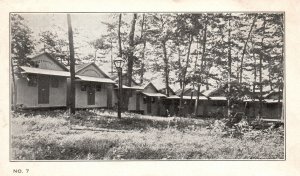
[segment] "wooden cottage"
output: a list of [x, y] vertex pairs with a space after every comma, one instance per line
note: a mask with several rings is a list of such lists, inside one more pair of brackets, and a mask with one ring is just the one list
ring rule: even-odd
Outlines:
[[[94, 63], [88, 63], [86, 64], [75, 65], [75, 70], [75, 107], [78, 108], [111, 108], [113, 99], [113, 85], [116, 83]], [[67, 81], [70, 83], [70, 80]], [[69, 90], [68, 93], [69, 96]], [[69, 85], [70, 88], [70, 84]]]
[[139, 99], [137, 99], [137, 103], [139, 104], [139, 108], [143, 111], [143, 114], [154, 115], [159, 116], [163, 116], [165, 115], [165, 111], [162, 99], [166, 98], [166, 95], [159, 92], [155, 86], [150, 82], [141, 87], [142, 89], [138, 92], [139, 96]]
[[66, 107], [67, 97], [66, 99], [67, 89], [67, 77], [70, 76], [67, 68], [48, 53], [43, 53], [30, 59], [34, 62], [35, 67], [31, 67], [23, 66], [20, 67], [22, 75], [16, 79], [17, 95], [17, 100], [16, 104], [25, 108], [38, 108], [61, 107]]
[[[197, 97], [197, 91], [195, 88], [189, 87], [190, 88], [186, 88], [183, 92], [182, 103], [183, 108], [182, 106], [181, 113], [184, 114], [194, 114], [195, 108], [195, 104]], [[205, 108], [207, 100], [207, 96], [206, 98], [200, 91], [198, 102], [198, 107], [197, 111], [196, 116], [201, 116], [205, 115]], [[177, 94], [175, 95], [171, 95], [171, 96], [167, 98], [170, 99], [174, 102], [172, 102], [175, 106], [175, 108], [177, 112], [176, 114], [178, 114], [179, 109], [180, 99], [182, 91], [181, 89], [180, 89], [175, 92]]]
[[[282, 100], [282, 92], [276, 91], [278, 90], [273, 90], [263, 95], [262, 104], [262, 115], [261, 113], [262, 118], [271, 119], [280, 119], [282, 116], [282, 107], [283, 109]], [[256, 97], [252, 99], [248, 99], [244, 100], [245, 105], [246, 109], [246, 113], [248, 117], [250, 117], [254, 118], [258, 116], [259, 115], [260, 101], [258, 97]]]

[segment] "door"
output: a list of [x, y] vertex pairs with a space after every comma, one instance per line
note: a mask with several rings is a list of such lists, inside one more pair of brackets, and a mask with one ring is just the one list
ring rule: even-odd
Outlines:
[[88, 101], [87, 99], [88, 105], [95, 105], [95, 90], [94, 86], [90, 84], [90, 85], [87, 86], [87, 95]]
[[38, 76], [38, 104], [49, 104], [49, 82], [50, 80], [48, 76], [40, 76], [42, 75]]
[[113, 89], [112, 85], [108, 85], [107, 88], [107, 106], [110, 110], [112, 107], [112, 93]]
[[140, 93], [138, 92], [136, 92], [136, 111], [138, 111], [139, 113], [140, 109]]
[[151, 97], [147, 97], [147, 101], [148, 99], [147, 104], [147, 114], [151, 114], [151, 110], [152, 112], [151, 107], [152, 102], [151, 101]]

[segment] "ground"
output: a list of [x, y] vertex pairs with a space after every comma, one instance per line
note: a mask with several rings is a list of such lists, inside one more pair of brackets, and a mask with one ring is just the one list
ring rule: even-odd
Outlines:
[[284, 134], [282, 129], [250, 130], [243, 127], [238, 132], [230, 130], [224, 131], [222, 121], [212, 119], [170, 118], [147, 116], [125, 113], [121, 119], [116, 119], [116, 113], [102, 110], [93, 110], [77, 112], [71, 119], [66, 111], [58, 110], [56, 111], [32, 111], [12, 113], [11, 120], [11, 160], [122, 160], [141, 159], [145, 160], [152, 159], [260, 159], [284, 159]]

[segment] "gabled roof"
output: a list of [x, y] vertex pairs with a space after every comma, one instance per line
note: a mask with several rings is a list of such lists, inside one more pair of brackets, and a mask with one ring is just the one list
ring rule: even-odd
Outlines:
[[[185, 88], [183, 94], [185, 96], [190, 96], [190, 94], [187, 95], [187, 93], [194, 91], [192, 92], [194, 92], [194, 96], [198, 95], [197, 94], [197, 90], [195, 88], [189, 87], [187, 88]], [[181, 96], [182, 89], [178, 89], [176, 92], [176, 95]], [[201, 90], [200, 92], [200, 96], [204, 96], [206, 95], [202, 94]]]
[[77, 73], [91, 65], [94, 65], [97, 70], [101, 73], [107, 78], [111, 78], [103, 71], [93, 62], [89, 63], [87, 63], [76, 65], [75, 66], [75, 74], [77, 74]]
[[67, 71], [69, 71], [64, 64], [61, 63], [56, 59], [51, 56], [52, 55], [46, 52], [43, 53], [39, 54], [31, 58], [31, 60], [32, 60], [39, 57], [43, 55], [45, 55], [49, 58], [64, 70]]
[[[159, 92], [164, 93], [166, 89], [165, 86], [165, 84], [161, 81], [157, 79], [150, 82], [156, 87]], [[171, 94], [175, 95], [176, 94], [174, 90], [169, 86], [168, 88], [171, 93]]]
[[148, 83], [146, 83], [140, 87], [143, 89], [144, 89], [149, 86], [151, 86], [156, 90], [154, 91], [158, 92], [157, 88], [150, 82]]

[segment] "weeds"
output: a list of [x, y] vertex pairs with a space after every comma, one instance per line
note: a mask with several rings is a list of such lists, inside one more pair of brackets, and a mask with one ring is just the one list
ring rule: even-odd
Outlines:
[[[283, 159], [284, 155], [284, 148], [283, 129], [278, 128], [274, 129], [258, 130], [253, 130], [246, 124], [242, 125], [240, 131], [243, 135], [239, 138], [224, 135], [226, 131], [222, 120], [213, 121], [213, 120], [174, 118], [169, 118], [146, 116], [142, 116], [128, 113], [124, 114], [122, 119], [117, 119], [115, 112], [109, 111], [90, 110], [86, 111], [80, 111], [69, 120], [65, 111], [60, 111], [52, 113], [48, 112], [20, 113], [13, 114], [12, 122], [12, 160], [111, 160], [134, 159]], [[70, 130], [69, 125], [71, 120], [73, 124], [85, 126], [99, 127], [111, 129], [125, 130], [125, 132], [87, 131]]]

